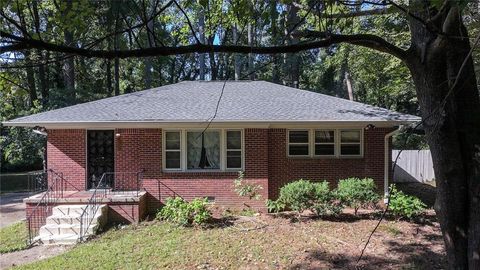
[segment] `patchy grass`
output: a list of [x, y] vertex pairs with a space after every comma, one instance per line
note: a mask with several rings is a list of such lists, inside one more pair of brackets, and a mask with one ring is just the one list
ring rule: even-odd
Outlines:
[[27, 231], [26, 226], [24, 222], [18, 222], [7, 227], [0, 229], [0, 253], [7, 253], [27, 248], [27, 243], [26, 241], [28, 232]]
[[390, 222], [389, 222], [385, 224], [381, 224], [379, 227], [379, 230], [382, 230], [386, 232], [395, 237], [401, 235], [402, 233], [402, 232], [394, 223]]
[[[323, 220], [306, 219], [300, 222], [292, 222], [287, 218], [260, 215], [253, 217], [233, 217], [228, 221], [210, 229], [188, 228], [176, 227], [167, 223], [154, 221], [135, 226], [128, 226], [123, 229], [113, 229], [91, 241], [77, 246], [62, 255], [28, 265], [20, 266], [21, 269], [88, 269], [92, 268], [117, 269], [279, 269], [318, 269], [333, 268], [342, 269], [355, 268], [357, 259], [367, 238], [378, 220], [372, 219]], [[385, 221], [386, 226], [376, 232], [359, 266], [370, 269], [393, 269], [410, 268], [421, 269], [430, 268], [441, 269], [445, 267], [443, 244], [437, 222], [419, 225], [402, 221], [398, 222]], [[401, 237], [395, 237], [397, 230], [402, 233]]]

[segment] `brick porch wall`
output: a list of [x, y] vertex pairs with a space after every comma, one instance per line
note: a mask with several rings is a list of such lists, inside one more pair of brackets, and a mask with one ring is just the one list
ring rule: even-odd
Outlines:
[[376, 128], [364, 131], [364, 158], [290, 158], [286, 156], [286, 129], [269, 129], [269, 165], [268, 169], [269, 173], [269, 198], [273, 199], [277, 198], [280, 188], [287, 183], [299, 179], [306, 179], [314, 181], [320, 181], [327, 180], [330, 184], [330, 188], [335, 188], [338, 180], [350, 177], [368, 177], [373, 178], [378, 188], [378, 191], [383, 194], [384, 178], [384, 139], [385, 135], [393, 130], [392, 128]]
[[64, 188], [68, 190], [73, 190], [77, 189], [81, 190], [85, 190], [86, 178], [86, 131], [78, 129], [60, 129], [58, 130], [48, 130], [47, 155], [47, 167], [57, 172], [61, 172], [66, 182], [69, 183]]

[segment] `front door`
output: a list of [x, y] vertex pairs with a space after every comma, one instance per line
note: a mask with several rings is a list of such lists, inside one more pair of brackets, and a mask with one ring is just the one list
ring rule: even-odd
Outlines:
[[[95, 188], [104, 173], [114, 173], [114, 130], [87, 130], [87, 189]], [[104, 188], [108, 188], [112, 187], [112, 183], [113, 175], [106, 175], [101, 187]]]

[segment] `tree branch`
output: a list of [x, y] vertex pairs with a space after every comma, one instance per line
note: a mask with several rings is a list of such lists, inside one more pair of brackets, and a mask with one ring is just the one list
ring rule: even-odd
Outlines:
[[[140, 57], [161, 56], [176, 55], [194, 53], [206, 53], [211, 52], [238, 53], [272, 54], [287, 53], [294, 53], [317, 48], [328, 47], [334, 44], [343, 43], [348, 43], [370, 48], [396, 56], [402, 60], [406, 59], [406, 52], [378, 36], [367, 34], [341, 35], [339, 34], [326, 34], [318, 32], [310, 31], [309, 36], [322, 39], [297, 44], [276, 46], [267, 46], [263, 47], [257, 46], [252, 47], [239, 45], [219, 45], [197, 44], [173, 47], [169, 46], [127, 50], [98, 50], [72, 47], [44, 42], [45, 41], [24, 38], [0, 31], [0, 36], [19, 42], [17, 45], [24, 49], [36, 49], [59, 52], [73, 55], [108, 59], [119, 58]], [[18, 49], [11, 46], [2, 46], [0, 49], [0, 54]]]
[[389, 7], [387, 8], [381, 8], [366, 10], [362, 10], [353, 12], [343, 13], [339, 13], [327, 15], [324, 15], [325, 18], [333, 19], [340, 18], [349, 18], [366, 16], [375, 15], [384, 15], [394, 13], [399, 11], [394, 7]]

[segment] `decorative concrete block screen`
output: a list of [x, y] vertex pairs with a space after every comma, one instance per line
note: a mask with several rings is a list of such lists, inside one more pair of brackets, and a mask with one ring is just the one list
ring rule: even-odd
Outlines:
[[[401, 152], [397, 162], [397, 165], [394, 170], [394, 182], [422, 182], [422, 183], [435, 180], [435, 177], [433, 169], [433, 165], [430, 150], [405, 150]], [[392, 162], [394, 162], [400, 150], [392, 150]]]

